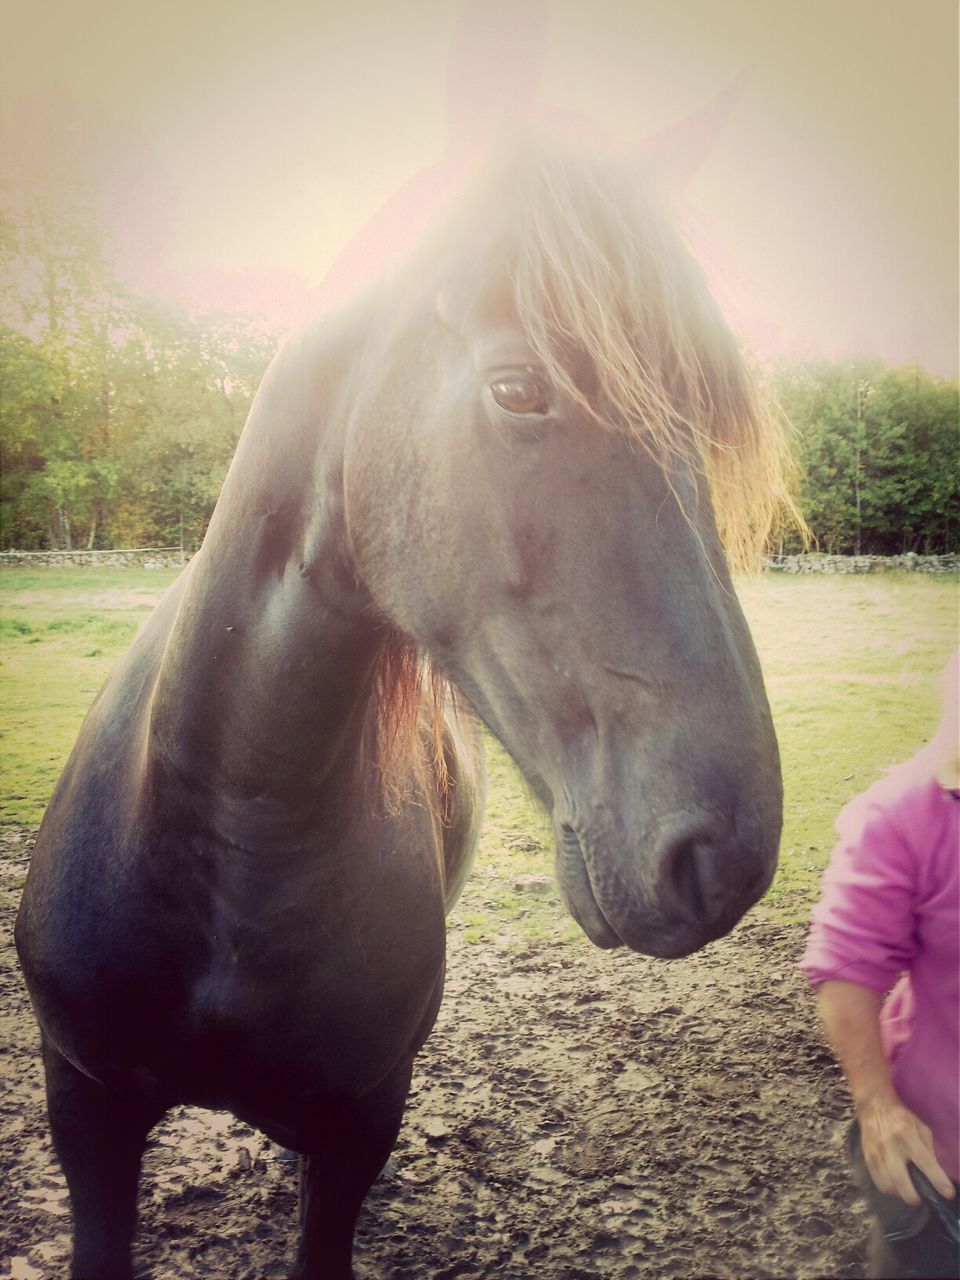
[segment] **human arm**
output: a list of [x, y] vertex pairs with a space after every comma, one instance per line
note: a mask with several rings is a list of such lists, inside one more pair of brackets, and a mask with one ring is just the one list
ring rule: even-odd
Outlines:
[[911, 1160], [946, 1198], [954, 1195], [953, 1185], [936, 1158], [931, 1130], [902, 1103], [893, 1085], [881, 1041], [880, 1026], [881, 995], [870, 988], [851, 982], [827, 980], [817, 986], [817, 998], [821, 1016], [849, 1086], [860, 1126], [863, 1154], [873, 1182], [881, 1193], [898, 1196], [911, 1205], [920, 1201], [910, 1179], [906, 1164]]

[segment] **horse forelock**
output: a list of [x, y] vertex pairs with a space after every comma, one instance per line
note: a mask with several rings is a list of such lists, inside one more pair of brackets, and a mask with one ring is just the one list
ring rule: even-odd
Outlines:
[[[720, 536], [734, 568], [754, 567], [776, 521], [788, 513], [797, 517], [789, 493], [790, 456], [781, 419], [764, 397], [708, 288], [703, 274], [653, 191], [639, 177], [600, 157], [572, 156], [542, 145], [525, 153], [512, 181], [518, 218], [513, 233], [512, 294], [517, 320], [551, 379], [599, 426], [628, 432], [655, 457], [669, 477], [678, 465], [691, 465], [708, 480]], [[570, 351], [587, 357], [592, 384], [585, 388], [571, 369]]]

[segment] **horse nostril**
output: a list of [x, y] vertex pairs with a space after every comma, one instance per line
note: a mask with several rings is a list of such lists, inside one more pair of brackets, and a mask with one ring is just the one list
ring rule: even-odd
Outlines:
[[697, 824], [695, 828], [686, 824], [662, 843], [658, 886], [663, 906], [690, 923], [694, 923], [713, 932], [731, 927], [744, 911], [761, 897], [769, 883], [775, 863], [773, 859], [762, 857], [756, 848], [748, 844], [737, 844], [732, 831], [726, 831], [722, 825]]
[[664, 894], [684, 916], [707, 922], [722, 911], [723, 896], [719, 889], [716, 862], [716, 850], [713, 844], [700, 834], [676, 838], [663, 857], [660, 881]]

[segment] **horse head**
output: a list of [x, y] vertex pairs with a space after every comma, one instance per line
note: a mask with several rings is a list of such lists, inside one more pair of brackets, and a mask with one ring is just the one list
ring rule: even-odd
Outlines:
[[348, 534], [357, 570], [380, 613], [430, 657], [506, 747], [554, 821], [559, 884], [571, 912], [594, 942], [664, 956], [684, 955], [727, 931], [767, 888], [775, 869], [782, 801], [777, 748], [759, 666], [731, 581], [722, 541], [740, 551], [767, 529], [777, 474], [775, 428], [763, 419], [737, 349], [696, 267], [651, 196], [610, 166], [547, 147], [522, 148], [472, 193], [444, 233], [380, 295], [383, 333], [361, 361], [346, 445], [344, 480]]

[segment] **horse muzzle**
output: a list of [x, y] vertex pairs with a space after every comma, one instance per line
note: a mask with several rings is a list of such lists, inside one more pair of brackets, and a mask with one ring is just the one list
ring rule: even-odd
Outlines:
[[669, 959], [689, 954], [728, 932], [768, 888], [776, 868], [777, 835], [762, 842], [757, 833], [739, 837], [721, 822], [699, 815], [677, 815], [660, 825], [641, 852], [626, 853], [626, 842], [563, 821], [557, 825], [557, 874], [561, 890], [571, 914], [594, 944], [607, 949], [623, 945], [641, 953]]

